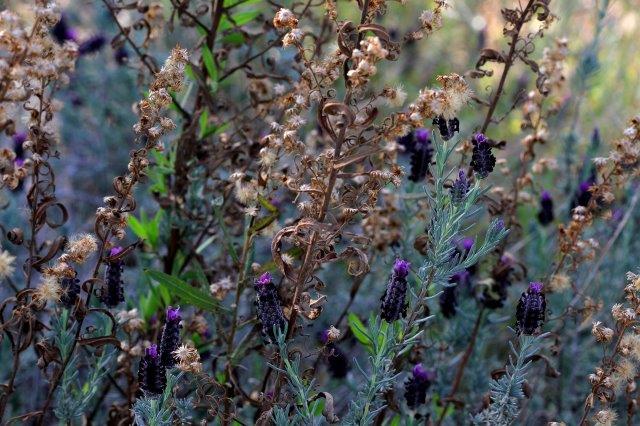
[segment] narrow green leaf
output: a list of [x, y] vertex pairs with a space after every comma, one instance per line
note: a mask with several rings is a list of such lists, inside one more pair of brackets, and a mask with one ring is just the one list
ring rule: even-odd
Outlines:
[[191, 286], [187, 283], [176, 277], [154, 270], [145, 270], [145, 272], [151, 279], [168, 288], [170, 292], [176, 296], [182, 301], [208, 311], [214, 311], [227, 310], [214, 298], [208, 294]]
[[353, 313], [348, 313], [348, 323], [352, 332], [356, 338], [359, 342], [366, 346], [370, 346], [372, 343], [372, 338], [368, 334], [364, 325], [357, 315]]
[[207, 45], [202, 45], [202, 59], [208, 74], [211, 80], [211, 88], [212, 92], [216, 92], [218, 85], [218, 71], [211, 51]]
[[128, 224], [132, 231], [140, 238], [144, 240], [148, 240], [149, 238], [147, 231], [144, 225], [136, 218], [132, 215], [128, 215]]
[[[243, 12], [239, 12], [233, 15], [231, 19], [232, 19], [236, 26], [241, 26], [251, 22], [252, 21], [261, 14], [261, 10], [250, 10]], [[233, 28], [234, 26], [230, 20], [225, 15], [221, 18], [218, 30], [223, 31]]]

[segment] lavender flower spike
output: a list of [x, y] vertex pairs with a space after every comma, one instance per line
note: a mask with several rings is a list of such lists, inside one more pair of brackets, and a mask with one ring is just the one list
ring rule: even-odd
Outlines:
[[180, 323], [182, 318], [179, 312], [179, 308], [175, 308], [169, 307], [166, 312], [166, 317], [160, 341], [160, 361], [162, 366], [168, 369], [172, 368], [178, 362], [174, 353], [180, 344], [180, 330], [182, 327]]
[[496, 157], [492, 154], [490, 145], [485, 135], [481, 133], [476, 133], [472, 142], [474, 146], [472, 154], [471, 166], [480, 179], [486, 178], [494, 169], [496, 162]]
[[267, 340], [275, 340], [274, 327], [280, 330], [284, 329], [286, 322], [281, 305], [280, 297], [270, 274], [266, 272], [257, 279], [254, 286], [257, 294], [256, 303], [258, 318], [261, 324], [263, 337]]
[[385, 293], [381, 299], [381, 317], [386, 321], [390, 323], [397, 320], [406, 314], [406, 302], [407, 282], [406, 278], [408, 275], [410, 263], [401, 259], [396, 259], [392, 273], [390, 276]]
[[531, 335], [539, 333], [541, 327], [545, 319], [546, 301], [543, 291], [543, 284], [539, 282], [531, 282], [526, 292], [523, 293], [518, 304], [516, 312], [516, 331], [520, 334]]
[[138, 380], [140, 390], [156, 395], [163, 393], [166, 386], [166, 369], [161, 365], [157, 345], [152, 345], [145, 349], [145, 354], [139, 365]]
[[409, 408], [414, 408], [426, 402], [426, 394], [428, 389], [435, 378], [435, 372], [427, 370], [423, 367], [421, 363], [417, 363], [412, 370], [412, 376], [405, 382], [405, 398]]

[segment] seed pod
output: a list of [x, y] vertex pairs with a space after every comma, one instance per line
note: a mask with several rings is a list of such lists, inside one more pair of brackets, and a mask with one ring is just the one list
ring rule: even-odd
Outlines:
[[258, 318], [260, 321], [262, 334], [265, 339], [269, 341], [275, 340], [274, 327], [282, 331], [286, 325], [286, 321], [282, 310], [281, 303], [277, 288], [273, 282], [270, 274], [266, 272], [255, 282], [254, 287], [257, 294], [256, 303]]
[[491, 147], [485, 135], [481, 133], [477, 133], [472, 142], [474, 146], [472, 154], [471, 166], [481, 180], [485, 178], [493, 171], [497, 160], [491, 151]]
[[166, 312], [166, 317], [160, 341], [160, 359], [161, 365], [167, 369], [171, 368], [178, 362], [174, 353], [178, 348], [180, 344], [180, 330], [182, 326], [180, 323], [182, 318], [179, 312], [179, 308], [175, 308], [169, 307]]
[[414, 408], [426, 402], [426, 396], [428, 389], [435, 378], [435, 372], [427, 370], [420, 364], [416, 364], [412, 371], [412, 377], [408, 378], [405, 384], [405, 391], [404, 395], [409, 408]]
[[138, 376], [139, 388], [143, 391], [155, 395], [163, 393], [166, 386], [166, 369], [161, 365], [158, 350], [156, 345], [152, 345], [145, 349], [145, 354], [140, 362]]
[[398, 320], [401, 316], [403, 317], [406, 313], [407, 306], [405, 301], [407, 289], [407, 282], [406, 278], [408, 275], [410, 263], [401, 259], [396, 259], [392, 273], [390, 276], [385, 293], [381, 299], [381, 317], [389, 323]]
[[545, 319], [546, 303], [545, 296], [543, 292], [543, 284], [539, 282], [531, 282], [526, 292], [523, 293], [518, 304], [516, 314], [516, 331], [520, 334], [531, 335], [539, 333], [541, 327]]

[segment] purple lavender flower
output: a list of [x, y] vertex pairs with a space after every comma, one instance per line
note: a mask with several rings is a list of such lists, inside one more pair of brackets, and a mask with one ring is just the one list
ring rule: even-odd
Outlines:
[[15, 160], [18, 165], [22, 165], [25, 158], [23, 144], [27, 139], [29, 135], [25, 132], [17, 132], [12, 136], [13, 144], [13, 149], [16, 156]]
[[415, 143], [413, 146], [410, 162], [411, 166], [411, 172], [408, 179], [416, 183], [422, 181], [430, 173], [429, 169], [432, 159], [434, 150], [433, 149], [430, 133], [427, 129], [421, 128], [416, 130], [415, 135]]
[[99, 34], [93, 36], [86, 40], [80, 43], [78, 50], [79, 55], [85, 55], [97, 52], [106, 44], [106, 40], [105, 35]]
[[405, 391], [404, 395], [407, 402], [408, 407], [412, 409], [426, 402], [426, 395], [429, 388], [435, 378], [435, 372], [430, 370], [426, 370], [420, 363], [415, 365], [412, 371], [412, 375], [405, 383]]
[[451, 198], [454, 203], [461, 203], [465, 198], [469, 190], [469, 183], [464, 170], [460, 170], [458, 174], [458, 178], [454, 182], [450, 190]]
[[166, 312], [166, 317], [160, 341], [160, 364], [167, 369], [172, 368], [177, 362], [174, 352], [179, 347], [180, 341], [180, 330], [182, 326], [180, 323], [182, 319], [178, 308], [169, 307]]
[[[124, 292], [122, 275], [123, 271], [124, 263], [122, 259], [118, 259], [107, 263], [105, 274], [104, 285], [100, 292], [100, 300], [107, 306], [112, 308], [124, 301]], [[115, 256], [123, 250], [121, 247], [115, 247], [110, 250], [110, 257]]]
[[539, 282], [531, 282], [526, 292], [523, 293], [519, 301], [516, 312], [516, 330], [519, 334], [532, 335], [538, 333], [545, 319], [546, 303], [545, 296], [543, 292], [543, 284]]
[[262, 334], [265, 339], [270, 341], [275, 340], [274, 327], [283, 332], [286, 322], [281, 305], [281, 300], [276, 287], [272, 280], [271, 276], [267, 271], [258, 278], [254, 285], [257, 294], [256, 303], [258, 318], [260, 321]]
[[405, 135], [400, 137], [397, 139], [397, 143], [403, 147], [404, 147], [406, 153], [407, 152], [412, 152], [415, 144], [415, 132], [411, 131]]
[[140, 390], [155, 395], [163, 393], [166, 386], [166, 369], [160, 362], [158, 350], [156, 345], [152, 345], [145, 349], [145, 354], [139, 364], [138, 381]]
[[455, 118], [447, 120], [442, 116], [438, 116], [433, 121], [433, 125], [438, 127], [439, 132], [442, 138], [446, 141], [452, 138], [456, 132], [459, 132], [459, 119]]
[[537, 216], [540, 223], [544, 226], [548, 225], [549, 223], [553, 222], [554, 218], [553, 205], [553, 201], [550, 193], [546, 190], [542, 192], [540, 199], [540, 208]]
[[481, 133], [476, 133], [472, 142], [474, 146], [472, 155], [471, 166], [480, 179], [486, 178], [494, 169], [496, 162], [496, 158], [491, 151], [491, 146], [485, 135]]
[[52, 35], [60, 45], [61, 44], [68, 40], [72, 41], [77, 42], [77, 33], [73, 28], [69, 26], [66, 14], [62, 12], [60, 19], [52, 29]]
[[381, 317], [389, 323], [398, 320], [400, 317], [405, 315], [407, 306], [405, 301], [407, 289], [407, 282], [406, 278], [408, 275], [410, 263], [401, 259], [397, 259], [394, 264], [393, 271], [390, 276], [385, 293], [381, 299]]

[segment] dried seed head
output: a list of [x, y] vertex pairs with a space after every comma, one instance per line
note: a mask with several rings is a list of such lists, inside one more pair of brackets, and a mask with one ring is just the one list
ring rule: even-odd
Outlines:
[[200, 361], [200, 356], [198, 352], [194, 347], [186, 345], [182, 345], [174, 351], [174, 355], [177, 360], [179, 369], [186, 372], [190, 372], [196, 374], [202, 372], [202, 365]]
[[2, 250], [0, 253], [0, 280], [8, 277], [12, 275], [15, 270], [14, 262], [15, 260], [15, 256], [12, 256], [7, 250]]

